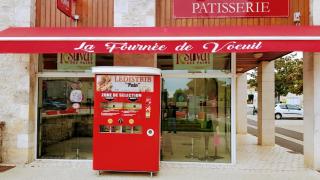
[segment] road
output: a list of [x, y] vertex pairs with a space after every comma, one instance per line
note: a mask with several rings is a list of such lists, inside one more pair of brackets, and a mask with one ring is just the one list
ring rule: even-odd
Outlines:
[[[299, 153], [303, 154], [303, 133], [301, 132], [303, 128], [303, 120], [289, 120], [285, 123], [287, 125], [281, 125], [284, 124], [284, 123], [280, 122], [283, 120], [274, 120], [276, 121], [276, 125], [275, 132], [276, 132], [275, 143], [292, 151], [292, 153]], [[247, 126], [248, 133], [253, 134], [251, 135], [257, 136], [257, 122], [255, 118], [250, 117], [247, 121], [248, 123], [248, 128]], [[299, 126], [295, 126], [299, 128], [293, 128], [289, 129], [285, 126], [291, 127], [290, 124], [296, 124], [298, 123], [302, 124], [302, 128]], [[291, 129], [295, 129], [296, 130], [291, 130]]]

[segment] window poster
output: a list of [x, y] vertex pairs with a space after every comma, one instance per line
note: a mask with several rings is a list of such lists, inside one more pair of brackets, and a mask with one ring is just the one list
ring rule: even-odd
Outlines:
[[62, 54], [58, 54], [58, 56], [57, 67], [58, 71], [81, 71], [90, 70], [91, 68], [91, 67], [95, 66], [96, 62], [96, 58], [95, 54], [89, 53], [64, 53]]
[[173, 66], [174, 70], [192, 70], [213, 69], [213, 54], [209, 53], [198, 54], [194, 54], [190, 53], [192, 54], [178, 54], [174, 55], [173, 61]]

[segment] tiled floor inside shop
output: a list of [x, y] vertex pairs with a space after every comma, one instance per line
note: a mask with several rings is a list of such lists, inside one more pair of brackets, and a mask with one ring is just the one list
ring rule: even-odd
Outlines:
[[46, 159], [92, 159], [92, 138], [90, 137], [75, 137], [70, 139], [62, 141], [58, 143], [52, 144], [45, 148], [45, 152], [41, 158]]
[[[160, 172], [153, 178], [160, 179], [207, 179], [240, 180], [278, 180], [320, 180], [320, 173], [309, 169], [304, 168], [302, 155], [289, 153], [289, 150], [278, 146], [272, 147], [263, 147], [255, 145], [257, 140], [254, 136], [248, 135], [237, 135], [237, 165], [221, 165], [209, 163], [182, 163], [162, 162]], [[18, 166], [15, 168], [0, 174], [0, 179], [10, 180], [13, 179], [29, 179], [27, 180], [40, 179], [52, 180], [61, 179], [73, 179], [78, 180], [87, 179], [151, 179], [148, 173], [114, 173], [106, 172], [99, 176], [96, 172], [92, 170], [92, 162], [89, 160], [75, 160], [71, 161], [51, 160], [38, 160], [30, 164]]]

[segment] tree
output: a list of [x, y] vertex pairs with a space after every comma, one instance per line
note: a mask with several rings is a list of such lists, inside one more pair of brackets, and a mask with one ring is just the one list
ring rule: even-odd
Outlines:
[[256, 88], [258, 87], [257, 80], [257, 68], [256, 68], [248, 74], [250, 77], [250, 78], [247, 82], [250, 88], [255, 88], [256, 92], [257, 90]]
[[[295, 54], [291, 55], [290, 55], [277, 59], [275, 62], [275, 97], [277, 97], [278, 103], [280, 100], [280, 96], [286, 96], [289, 92], [294, 94], [301, 95], [303, 92], [303, 62], [301, 59], [297, 59]], [[249, 74], [251, 78], [248, 81], [248, 83], [251, 88], [257, 88], [257, 69], [256, 69]]]

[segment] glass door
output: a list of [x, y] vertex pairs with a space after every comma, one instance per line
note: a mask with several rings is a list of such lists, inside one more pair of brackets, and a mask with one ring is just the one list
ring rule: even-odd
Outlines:
[[47, 159], [92, 159], [92, 134], [93, 112], [93, 78], [83, 78], [51, 77], [49, 78], [44, 77], [39, 78], [38, 119], [38, 146], [37, 157]]
[[202, 162], [231, 163], [231, 78], [222, 78], [202, 77], [192, 78], [192, 74], [189, 79], [182, 76], [176, 77], [166, 77], [162, 79], [162, 143], [161, 156], [163, 161]]

